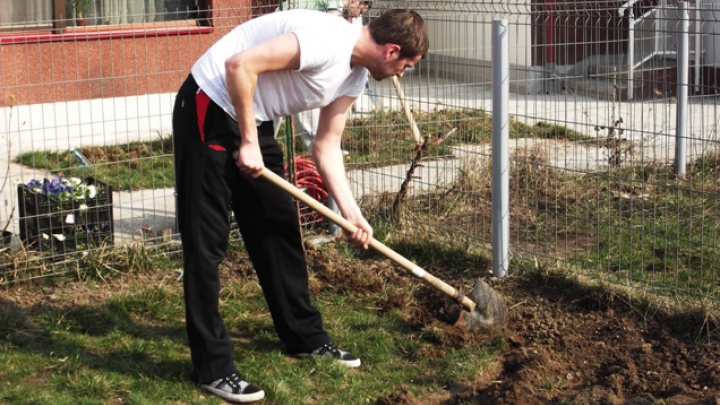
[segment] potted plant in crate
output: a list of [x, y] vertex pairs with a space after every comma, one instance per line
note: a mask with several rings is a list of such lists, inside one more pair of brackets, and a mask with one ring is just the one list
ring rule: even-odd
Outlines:
[[74, 251], [85, 250], [113, 243], [112, 189], [108, 184], [90, 177], [83, 180], [76, 178], [67, 178], [60, 176], [53, 179], [34, 180], [18, 186], [18, 197], [20, 237], [28, 246], [43, 252], [48, 252], [54, 256]]
[[87, 26], [87, 21], [85, 18], [85, 12], [88, 8], [92, 0], [72, 0], [72, 5], [76, 12], [76, 26]]

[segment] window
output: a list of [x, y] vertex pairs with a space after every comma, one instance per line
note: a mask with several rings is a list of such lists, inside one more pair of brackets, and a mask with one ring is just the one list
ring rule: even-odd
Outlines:
[[53, 14], [52, 4], [52, 0], [6, 0], [0, 2], [0, 28], [11, 30], [15, 28], [21, 29], [26, 28], [51, 27]]
[[45, 28], [61, 29], [67, 27], [86, 25], [91, 26], [150, 23], [183, 20], [193, 20], [198, 18], [199, 14], [198, 10], [205, 9], [210, 0], [1, 0], [0, 5], [0, 31], [35, 30]]
[[104, 25], [133, 24], [194, 19], [197, 18], [198, 0], [65, 0], [66, 14], [69, 20], [68, 25]]

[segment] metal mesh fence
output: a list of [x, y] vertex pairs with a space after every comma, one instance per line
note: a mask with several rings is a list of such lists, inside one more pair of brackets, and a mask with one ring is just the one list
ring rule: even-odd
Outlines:
[[[365, 23], [389, 7], [415, 8], [427, 21], [431, 43], [430, 54], [400, 80], [403, 100], [390, 81], [371, 81], [351, 112], [344, 139], [348, 173], [357, 198], [376, 223], [401, 219], [402, 233], [489, 252], [491, 245], [491, 216], [492, 20], [508, 19], [510, 72], [510, 248], [512, 260], [540, 260], [556, 263], [560, 268], [646, 291], [717, 303], [717, 157], [718, 15], [716, 2], [635, 1], [545, 2], [375, 1]], [[219, 37], [247, 19], [275, 10], [274, 2], [214, 1], [210, 12], [203, 1], [188, 2], [186, 19], [81, 25], [68, 13], [63, 24], [45, 21], [43, 30], [22, 22], [0, 21], [0, 86], [2, 97], [0, 160], [7, 180], [0, 196], [0, 224], [13, 234], [11, 246], [4, 245], [2, 283], [20, 280], [17, 266], [44, 270], [27, 273], [27, 278], [46, 276], [47, 270], [39, 264], [18, 264], [17, 253], [21, 231], [17, 187], [34, 179], [89, 176], [111, 185], [115, 247], [135, 241], [179, 249], [175, 228], [170, 120], [174, 93], [196, 58]], [[406, 103], [427, 145], [419, 156], [402, 103]], [[284, 130], [278, 136], [297, 156], [307, 152], [285, 135]], [[305, 211], [308, 232], [323, 232], [315, 217]], [[75, 258], [65, 251], [59, 260]]]

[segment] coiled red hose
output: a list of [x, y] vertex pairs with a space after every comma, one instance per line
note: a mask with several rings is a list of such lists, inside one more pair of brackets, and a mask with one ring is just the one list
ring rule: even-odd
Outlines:
[[[328, 198], [329, 194], [316, 167], [311, 155], [308, 154], [295, 157], [293, 161], [295, 177], [295, 183], [297, 187], [305, 191], [305, 193], [320, 202], [324, 203]], [[301, 219], [303, 223], [312, 222], [321, 222], [323, 217], [313, 211], [311, 214], [302, 215]], [[285, 170], [287, 174], [287, 166]]]

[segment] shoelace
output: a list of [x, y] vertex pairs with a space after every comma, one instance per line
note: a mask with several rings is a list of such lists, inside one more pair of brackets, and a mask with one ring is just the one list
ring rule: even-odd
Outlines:
[[242, 385], [243, 378], [238, 374], [234, 373], [227, 377], [226, 378], [226, 379], [229, 385], [235, 389], [241, 389]]
[[327, 343], [323, 345], [324, 350], [320, 350], [320, 354], [327, 352], [329, 352], [333, 354], [338, 354], [340, 358], [343, 354], [342, 350], [341, 350], [333, 343]]

